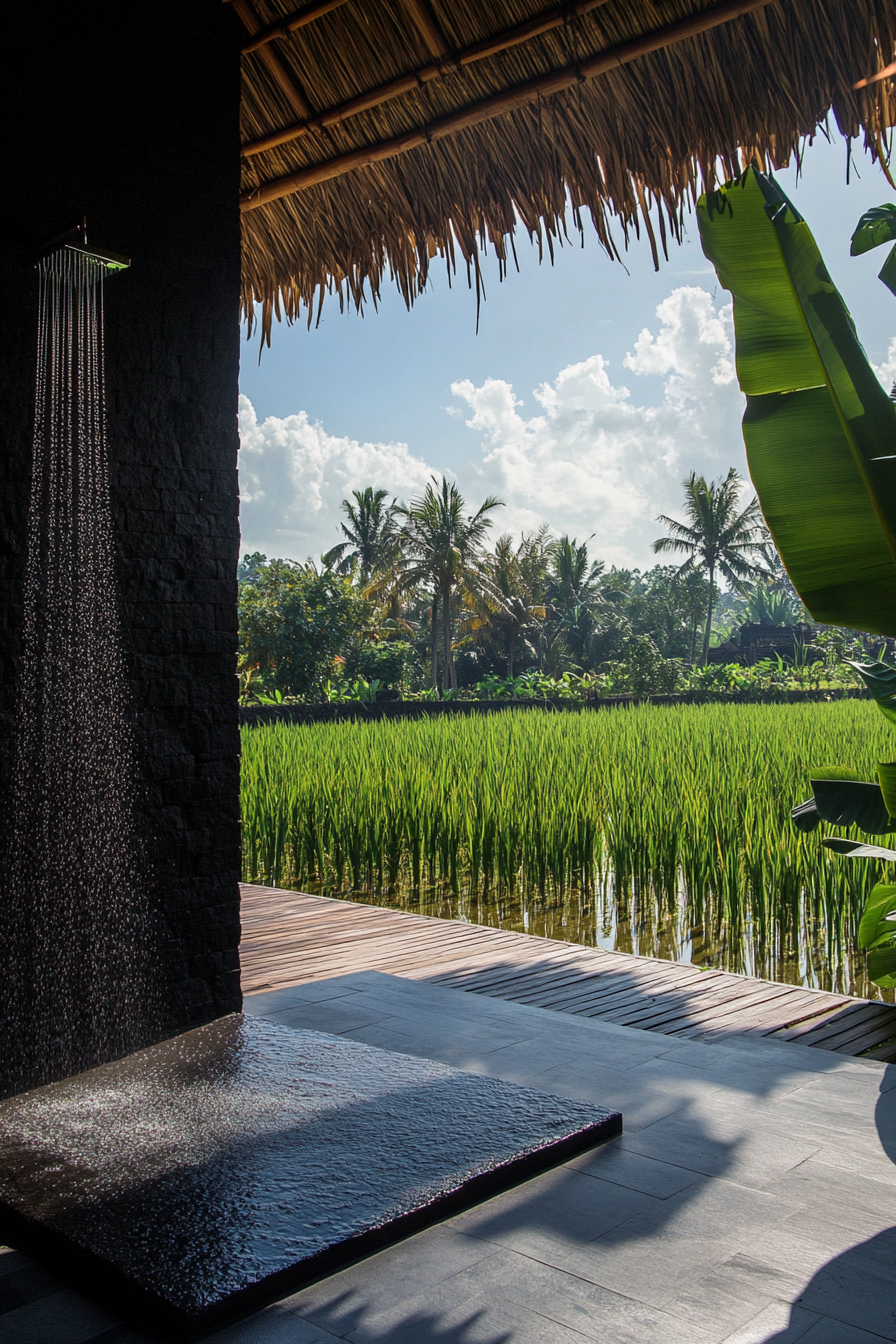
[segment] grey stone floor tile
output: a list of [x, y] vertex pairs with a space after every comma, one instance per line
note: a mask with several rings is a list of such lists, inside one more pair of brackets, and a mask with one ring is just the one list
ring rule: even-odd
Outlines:
[[490, 1244], [496, 1244], [553, 1264], [564, 1257], [567, 1248], [585, 1244], [636, 1215], [649, 1213], [660, 1203], [651, 1196], [582, 1174], [565, 1167], [539, 1177], [452, 1218], [446, 1226]]
[[759, 1310], [771, 1305], [773, 1299], [756, 1291], [752, 1285], [726, 1273], [726, 1264], [722, 1264], [678, 1294], [670, 1297], [665, 1306], [666, 1312], [697, 1328], [711, 1326], [718, 1340], [723, 1340], [733, 1330], [744, 1326], [754, 1319]]
[[117, 1325], [115, 1317], [71, 1291], [64, 1290], [42, 1297], [24, 1306], [6, 1313], [0, 1319], [0, 1330], [4, 1344], [80, 1344]]
[[782, 1224], [780, 1230], [805, 1239], [823, 1248], [830, 1254], [834, 1254], [879, 1234], [891, 1226], [894, 1215], [892, 1208], [885, 1212], [868, 1210], [856, 1204], [835, 1203], [829, 1200], [826, 1205], [816, 1204], [803, 1206], [800, 1211]]
[[718, 1334], [699, 1326], [696, 1330], [673, 1316], [537, 1261], [510, 1251], [503, 1251], [451, 1279], [445, 1286], [463, 1296], [476, 1296], [524, 1307], [569, 1328], [588, 1334], [591, 1330], [601, 1339], [611, 1339], [616, 1344], [645, 1344], [649, 1341], [661, 1341], [666, 1344], [712, 1344]]
[[[751, 1235], [741, 1242], [751, 1249], [734, 1253], [720, 1268], [719, 1273], [731, 1284], [738, 1284], [758, 1298], [765, 1298], [791, 1303], [799, 1296], [809, 1278], [827, 1263], [829, 1256], [827, 1249], [807, 1237], [789, 1236], [780, 1229], [771, 1240], [767, 1234], [758, 1239]], [[770, 1253], [773, 1246], [779, 1254]]]
[[[655, 1081], [690, 1080], [696, 1075], [721, 1098], [729, 1098], [732, 1105], [739, 1105], [746, 1101], [751, 1105], [764, 1105], [769, 1108], [782, 1103], [790, 1095], [799, 1093], [804, 1087], [807, 1076], [814, 1078], [803, 1070], [796, 1070], [762, 1060], [758, 1061], [748, 1058], [743, 1065], [733, 1052], [725, 1051], [727, 1058], [716, 1064], [711, 1061], [700, 1067], [690, 1061], [664, 1057], [654, 1059], [640, 1066], [636, 1072], [646, 1080]], [[704, 1047], [710, 1054], [715, 1047]]]
[[531, 1086], [574, 1098], [594, 1102], [623, 1112], [625, 1132], [631, 1133], [647, 1127], [666, 1117], [686, 1109], [694, 1099], [690, 1093], [675, 1089], [656, 1088], [651, 1090], [631, 1081], [627, 1074], [610, 1068], [598, 1069], [586, 1076], [574, 1065], [550, 1069], [534, 1075], [528, 1080]]
[[721, 1344], [772, 1344], [794, 1344], [805, 1337], [806, 1333], [820, 1319], [817, 1315], [781, 1302], [774, 1302], [767, 1306], [751, 1320], [724, 1339]]
[[714, 1179], [700, 1181], [636, 1214], [630, 1223], [620, 1230], [621, 1235], [654, 1236], [659, 1241], [667, 1227], [672, 1236], [685, 1235], [717, 1237], [728, 1241], [748, 1235], [761, 1239], [773, 1229], [783, 1225], [797, 1212], [794, 1204], [763, 1191], [739, 1185], [727, 1180]]
[[769, 1127], [780, 1129], [809, 1126], [818, 1131], [829, 1131], [831, 1136], [849, 1136], [854, 1141], [860, 1135], [873, 1140], [878, 1149], [880, 1145], [875, 1117], [877, 1098], [873, 1095], [867, 1096], [859, 1095], [851, 1101], [844, 1098], [824, 1098], [823, 1089], [814, 1086], [810, 1088], [802, 1087], [787, 1095], [756, 1103], [755, 1108], [757, 1120]]
[[867, 1179], [881, 1181], [892, 1185], [896, 1176], [896, 1145], [890, 1136], [876, 1129], [872, 1132], [869, 1125], [861, 1128], [857, 1125], [849, 1136], [829, 1135], [825, 1137], [816, 1159], [845, 1170], [851, 1170]]
[[633, 1237], [629, 1228], [617, 1230], [584, 1246], [570, 1247], [550, 1261], [558, 1268], [606, 1288], [613, 1292], [658, 1309], [664, 1309], [667, 1303], [688, 1290], [721, 1264], [731, 1253], [730, 1244], [717, 1238], [677, 1235], [658, 1238], [654, 1236]]
[[781, 1197], [816, 1210], [828, 1210], [835, 1226], [838, 1218], [853, 1211], [860, 1216], [875, 1216], [892, 1219], [896, 1208], [892, 1185], [884, 1181], [873, 1180], [849, 1170], [818, 1161], [813, 1157], [769, 1180], [762, 1188]]
[[457, 1234], [445, 1225], [429, 1229], [301, 1290], [280, 1302], [279, 1307], [332, 1330], [330, 1322], [341, 1314], [346, 1302], [370, 1314], [415, 1297], [425, 1288], [433, 1287], [495, 1253], [495, 1248], [483, 1241]]
[[597, 1335], [570, 1329], [521, 1307], [476, 1297], [459, 1305], [445, 1290], [439, 1290], [432, 1299], [423, 1299], [412, 1305], [364, 1322], [345, 1336], [353, 1344], [588, 1344], [599, 1339]]
[[670, 1038], [676, 1043], [670, 1050], [662, 1052], [657, 1058], [670, 1060], [696, 1068], [707, 1070], [715, 1070], [733, 1065], [742, 1060], [742, 1056], [723, 1045], [711, 1046], [689, 1039], [681, 1040]]
[[260, 1016], [298, 1005], [332, 1001], [340, 998], [347, 999], [355, 992], [343, 985], [336, 986], [330, 981], [322, 981], [266, 991], [244, 997], [243, 1011], [250, 1015]]
[[762, 1056], [771, 1061], [785, 1060], [788, 1068], [803, 1069], [810, 1073], [831, 1076], [843, 1074], [863, 1075], [882, 1074], [886, 1068], [877, 1061], [867, 1061], [825, 1050], [769, 1037], [751, 1036], [742, 1035], [725, 1038], [724, 1049], [758, 1057]]
[[333, 1034], [341, 1034], [389, 1020], [389, 1015], [384, 1012], [377, 1014], [368, 1009], [356, 1008], [352, 998], [347, 999], [342, 998], [324, 1003], [314, 1003], [298, 1005], [264, 1015], [268, 1020], [287, 1026]]
[[[840, 1320], [822, 1317], [800, 1337], [807, 1344], [881, 1344], [881, 1340], [893, 1340], [896, 1336], [890, 1335], [883, 1336], [865, 1330], [859, 1327], [851, 1326]], [[776, 1339], [768, 1344], [781, 1344]]]
[[616, 1139], [598, 1148], [580, 1155], [566, 1164], [571, 1168], [595, 1176], [607, 1181], [663, 1199], [705, 1178], [692, 1171], [621, 1148]]
[[493, 1040], [506, 1043], [528, 1039], [537, 1034], [530, 1022], [503, 1018], [487, 1017], [474, 1013], [447, 1012], [444, 1005], [416, 1004], [408, 997], [362, 991], [351, 995], [351, 1003], [360, 1010], [389, 1015], [398, 1021], [407, 1022], [422, 1033], [429, 1031], [442, 1033], [448, 1028], [453, 1034], [489, 1042]]
[[761, 1127], [750, 1124], [748, 1115], [742, 1111], [721, 1111], [694, 1115], [693, 1108], [687, 1112], [678, 1111], [633, 1134], [625, 1133], [620, 1141], [620, 1147], [713, 1176], [725, 1177], [742, 1185], [764, 1187], [806, 1161], [818, 1150], [818, 1144], [811, 1141], [800, 1141], [765, 1133]]
[[391, 1025], [393, 1019], [388, 1019], [385, 1023], [372, 1025], [355, 1029], [346, 1034], [356, 1041], [401, 1053], [426, 1057], [419, 1044], [407, 1031], [403, 1031]]
[[[886, 1339], [896, 1339], [896, 1278], [892, 1273], [882, 1274], [875, 1263], [874, 1246], [865, 1243], [834, 1258], [813, 1276], [797, 1300], [797, 1305], [839, 1321], [853, 1328], [875, 1333]], [[896, 1253], [896, 1228], [879, 1235], [878, 1258], [891, 1264]]]
[[335, 1344], [339, 1337], [321, 1329], [318, 1325], [300, 1319], [295, 1315], [276, 1306], [264, 1310], [219, 1332], [207, 1337], [206, 1344]]

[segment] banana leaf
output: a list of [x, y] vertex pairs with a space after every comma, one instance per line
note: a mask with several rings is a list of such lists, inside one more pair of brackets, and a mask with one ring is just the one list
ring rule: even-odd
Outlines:
[[884, 988], [891, 988], [896, 987], [896, 946], [891, 947], [878, 948], [869, 952], [867, 959], [867, 968], [869, 976], [872, 982]]
[[851, 660], [843, 660], [858, 673], [871, 693], [883, 715], [896, 726], [896, 667], [880, 661], [861, 663]]
[[[896, 241], [896, 205], [888, 204], [871, 208], [862, 216], [852, 237], [850, 251], [853, 256], [860, 255], [884, 243]], [[896, 296], [896, 245], [890, 251], [879, 274], [880, 279]]]
[[837, 837], [829, 837], [822, 840], [824, 846], [847, 857], [854, 858], [875, 858], [896, 862], [896, 851], [885, 847]]
[[791, 820], [796, 829], [802, 832], [807, 833], [814, 831], [820, 823], [821, 819], [817, 810], [816, 801], [814, 796], [791, 809]]
[[861, 949], [867, 950], [896, 940], [896, 886], [880, 884], [873, 888], [863, 913], [858, 932], [858, 944]]
[[858, 934], [859, 947], [868, 950], [867, 967], [870, 978], [881, 987], [888, 988], [896, 987], [896, 886], [880, 884], [872, 890], [860, 923]]
[[896, 821], [891, 819], [878, 783], [843, 780], [820, 779], [811, 781], [818, 817], [832, 825], [847, 826], [855, 825], [866, 834], [881, 834], [896, 831]]
[[866, 359], [849, 314], [826, 269], [808, 226], [773, 180], [751, 167], [741, 178], [699, 198], [698, 219], [704, 252], [715, 267], [721, 284], [733, 293], [737, 373], [748, 402], [743, 427], [750, 471], [767, 524], [790, 577], [809, 611], [819, 621], [886, 635], [896, 635], [896, 410]]

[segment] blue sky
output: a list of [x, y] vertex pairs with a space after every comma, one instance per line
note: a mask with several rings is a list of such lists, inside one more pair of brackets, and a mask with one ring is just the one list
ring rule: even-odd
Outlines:
[[[244, 343], [241, 372], [244, 547], [302, 559], [336, 540], [340, 498], [356, 486], [381, 483], [400, 496], [414, 493], [432, 470], [452, 473], [471, 502], [492, 489], [508, 501], [498, 527], [518, 532], [544, 519], [557, 530], [595, 536], [595, 553], [618, 563], [648, 563], [656, 512], [676, 512], [682, 476], [692, 468], [714, 472], [745, 464], [738, 426], [743, 401], [730, 374], [731, 335], [728, 299], [701, 252], [693, 218], [685, 241], [655, 273], [646, 243], [631, 246], [623, 266], [608, 258], [588, 231], [541, 264], [526, 240], [516, 239], [520, 269], [500, 283], [494, 258], [483, 261], [487, 295], [476, 334], [476, 299], [460, 276], [450, 285], [437, 267], [429, 288], [409, 314], [396, 290], [388, 289], [378, 312], [340, 314], [337, 301], [326, 301], [319, 328], [279, 325], [259, 365], [257, 336]], [[870, 359], [889, 376], [888, 352], [896, 330], [896, 305], [876, 278], [884, 252], [849, 258], [849, 237], [861, 212], [894, 196], [881, 171], [858, 152], [846, 186], [846, 145], [819, 139], [806, 150], [801, 178], [791, 168], [776, 175], [812, 228], [834, 278], [848, 302]]]

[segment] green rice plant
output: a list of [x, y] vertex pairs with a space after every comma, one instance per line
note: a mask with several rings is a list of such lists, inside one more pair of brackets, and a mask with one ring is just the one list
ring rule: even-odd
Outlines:
[[840, 758], [866, 777], [884, 751], [888, 726], [871, 718], [863, 701], [818, 704], [653, 707], [560, 714], [510, 710], [498, 715], [313, 725], [272, 724], [243, 730], [243, 875], [250, 881], [366, 900], [566, 939], [679, 959], [856, 993], [875, 993], [856, 948], [863, 898], [880, 865], [864, 858], [846, 866], [790, 825], [790, 806], [822, 765]]

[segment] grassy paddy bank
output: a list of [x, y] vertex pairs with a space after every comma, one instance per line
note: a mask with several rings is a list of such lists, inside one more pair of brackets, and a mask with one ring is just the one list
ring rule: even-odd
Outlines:
[[864, 974], [864, 956], [853, 953], [859, 911], [880, 865], [841, 860], [821, 848], [818, 834], [800, 836], [788, 820], [791, 806], [807, 796], [811, 767], [835, 763], [853, 766], [873, 779], [877, 760], [892, 757], [892, 733], [867, 701], [826, 704], [653, 707], [570, 715], [514, 713], [486, 717], [329, 725], [275, 725], [243, 729], [244, 878], [613, 948], [881, 998]]

